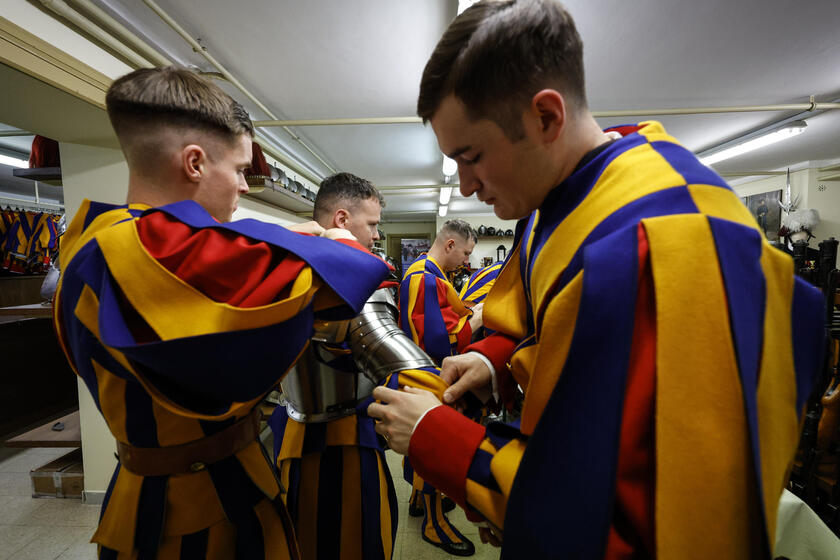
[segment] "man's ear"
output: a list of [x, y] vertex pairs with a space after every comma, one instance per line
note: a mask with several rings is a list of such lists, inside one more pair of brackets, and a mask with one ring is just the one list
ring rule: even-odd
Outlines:
[[545, 89], [536, 93], [531, 100], [530, 112], [539, 122], [539, 132], [544, 142], [553, 142], [561, 133], [567, 122], [567, 106], [566, 101], [562, 94], [555, 90], [551, 89]]
[[349, 212], [345, 209], [340, 208], [334, 213], [333, 224], [334, 226], [339, 228], [346, 229], [347, 227], [347, 223], [349, 220]]
[[201, 146], [195, 144], [191, 144], [184, 147], [181, 152], [180, 163], [180, 167], [189, 181], [198, 183], [200, 181], [205, 170], [207, 159], [207, 154]]

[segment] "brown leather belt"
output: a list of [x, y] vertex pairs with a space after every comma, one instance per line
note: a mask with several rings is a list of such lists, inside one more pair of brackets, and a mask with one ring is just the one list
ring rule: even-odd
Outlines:
[[181, 445], [154, 448], [146, 447], [137, 447], [121, 442], [117, 442], [118, 458], [123, 468], [139, 476], [160, 476], [202, 471], [207, 466], [233, 455], [257, 439], [260, 413], [256, 408], [247, 416], [242, 418], [230, 426], [215, 434]]

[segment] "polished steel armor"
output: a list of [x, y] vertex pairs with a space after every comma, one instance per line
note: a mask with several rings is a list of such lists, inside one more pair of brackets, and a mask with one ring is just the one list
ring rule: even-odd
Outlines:
[[375, 387], [390, 374], [406, 369], [435, 366], [433, 360], [406, 336], [397, 323], [397, 306], [390, 289], [380, 288], [370, 297], [359, 315], [351, 320], [315, 323], [315, 331], [310, 344], [280, 384], [289, 417], [301, 422], [323, 422], [354, 414], [358, 404], [370, 395]]

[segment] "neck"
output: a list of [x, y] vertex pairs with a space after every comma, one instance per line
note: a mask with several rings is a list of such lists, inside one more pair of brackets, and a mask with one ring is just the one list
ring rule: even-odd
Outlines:
[[438, 244], [433, 244], [428, 252], [428, 256], [431, 258], [446, 272], [444, 265], [444, 255], [442, 248], [437, 245]]
[[165, 185], [160, 182], [138, 174], [130, 170], [127, 200], [128, 204], [140, 203], [154, 207], [161, 206], [189, 198], [183, 194], [185, 191], [181, 186], [174, 183]]
[[609, 137], [605, 135], [591, 114], [586, 109], [576, 118], [570, 121], [568, 126], [564, 130], [556, 152], [557, 173], [552, 188], [558, 185], [570, 176], [580, 161], [588, 152], [609, 141]]

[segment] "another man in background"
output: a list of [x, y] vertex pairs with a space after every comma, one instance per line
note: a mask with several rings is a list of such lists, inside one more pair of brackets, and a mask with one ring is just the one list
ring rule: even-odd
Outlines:
[[[403, 330], [439, 364], [446, 357], [458, 354], [470, 343], [473, 332], [481, 327], [481, 303], [470, 310], [464, 305], [455, 289], [447, 278], [447, 273], [463, 265], [469, 266], [469, 257], [478, 238], [468, 223], [458, 218], [445, 222], [428, 252], [415, 261], [407, 268], [400, 286], [400, 323]], [[404, 461], [404, 477], [412, 486], [409, 513], [416, 516], [423, 515], [422, 538], [452, 554], [466, 556], [474, 553], [474, 545], [451, 524], [445, 513], [453, 508], [443, 496], [414, 472], [409, 461]]]
[[[128, 204], [116, 205], [85, 201], [61, 241], [62, 276], [55, 300], [55, 325], [66, 355], [91, 394], [117, 442], [119, 462], [105, 496], [95, 541], [101, 558], [297, 558], [295, 539], [274, 470], [259, 441], [256, 407], [282, 377], [308, 343], [314, 319], [322, 312], [334, 317], [353, 317], [388, 272], [386, 265], [351, 241], [340, 243], [252, 220], [229, 223], [241, 194], [248, 192], [243, 173], [251, 164], [253, 127], [246, 111], [217, 86], [189, 71], [172, 68], [139, 69], [114, 81], [106, 96], [107, 111], [129, 166]], [[315, 224], [303, 226], [310, 234], [324, 231]]]
[[429, 59], [421, 83], [417, 114], [431, 123], [443, 153], [458, 161], [461, 193], [486, 201], [502, 219], [518, 219], [513, 253], [485, 301], [485, 324], [498, 332], [472, 347], [487, 358], [469, 352], [443, 361], [442, 377], [453, 382], [444, 401], [506, 379], [519, 384], [525, 393], [521, 423], [479, 426], [423, 392], [376, 389], [369, 414], [384, 421], [376, 429], [390, 438], [392, 449], [407, 453], [419, 473], [473, 513], [483, 515], [493, 533], [483, 536], [503, 542], [502, 558], [772, 558], [778, 503], [798, 441], [798, 419], [820, 367], [823, 343], [821, 293], [794, 276], [790, 258], [768, 245], [751, 214], [725, 182], [653, 121], [619, 128], [617, 141], [603, 133], [587, 107], [582, 43], [570, 14], [554, 0], [511, 0], [476, 2], [453, 21]]

